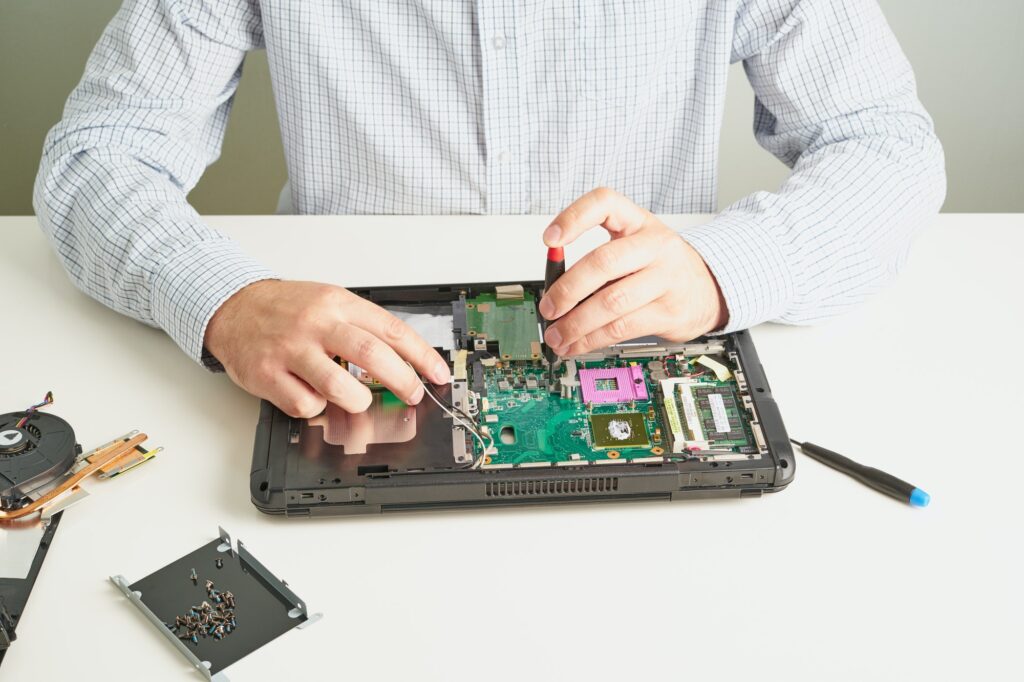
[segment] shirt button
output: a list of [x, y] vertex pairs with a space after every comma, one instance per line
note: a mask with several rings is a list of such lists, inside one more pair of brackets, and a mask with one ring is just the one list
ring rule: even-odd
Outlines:
[[510, 156], [509, 151], [503, 150], [499, 152], [497, 158], [498, 162], [503, 165], [509, 162]]
[[496, 35], [492, 40], [492, 44], [495, 50], [499, 50], [503, 49], [506, 45], [506, 41], [504, 37], [500, 35]]

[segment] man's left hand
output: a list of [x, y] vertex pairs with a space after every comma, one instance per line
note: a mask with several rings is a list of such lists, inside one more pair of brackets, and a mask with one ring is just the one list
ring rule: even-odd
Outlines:
[[545, 340], [559, 356], [567, 357], [646, 335], [655, 335], [671, 341], [686, 341], [725, 326], [729, 314], [716, 280], [698, 253], [678, 234], [649, 212], [613, 190], [598, 188], [584, 195], [558, 215], [544, 233], [544, 241], [550, 247], [563, 246], [572, 242], [588, 229], [600, 225], [610, 233], [611, 240], [587, 254], [558, 279], [540, 302], [539, 311], [547, 320], [556, 320], [546, 331]]

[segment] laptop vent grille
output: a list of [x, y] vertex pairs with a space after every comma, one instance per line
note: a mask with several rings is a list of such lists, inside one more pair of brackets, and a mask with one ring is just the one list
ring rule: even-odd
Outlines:
[[590, 477], [588, 478], [560, 479], [543, 479], [519, 481], [503, 481], [489, 482], [486, 487], [486, 496], [491, 497], [501, 497], [603, 493], [612, 492], [618, 490], [618, 477]]

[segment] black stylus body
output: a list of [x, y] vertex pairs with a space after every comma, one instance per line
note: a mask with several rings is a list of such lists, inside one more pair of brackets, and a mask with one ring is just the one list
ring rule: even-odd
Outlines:
[[881, 470], [858, 463], [838, 453], [812, 443], [793, 440], [794, 444], [798, 445], [805, 454], [818, 461], [857, 480], [863, 484], [877, 491], [917, 507], [924, 507], [930, 502], [930, 496], [919, 488]]

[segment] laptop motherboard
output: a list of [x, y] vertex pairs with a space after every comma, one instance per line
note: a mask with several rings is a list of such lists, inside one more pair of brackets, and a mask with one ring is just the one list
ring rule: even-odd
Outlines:
[[697, 459], [708, 461], [755, 459], [768, 453], [738, 359], [715, 339], [689, 344], [668, 344], [662, 341], [628, 344], [557, 361], [551, 368], [543, 358], [535, 296], [515, 285], [467, 298], [463, 296], [453, 304], [454, 334], [461, 338], [451, 352], [454, 371], [451, 402], [440, 402], [452, 418], [454, 460], [484, 469], [648, 463]]

